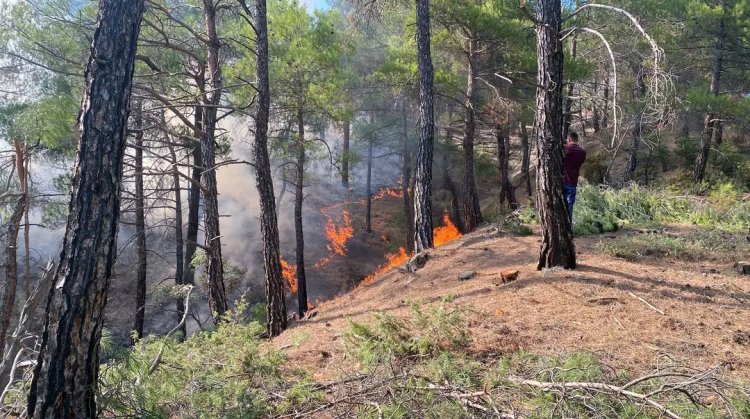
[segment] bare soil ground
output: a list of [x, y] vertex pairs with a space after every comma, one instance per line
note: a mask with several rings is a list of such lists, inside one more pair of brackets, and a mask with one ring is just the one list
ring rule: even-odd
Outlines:
[[[523, 350], [539, 354], [557, 355], [580, 350], [595, 352], [606, 365], [636, 373], [650, 371], [661, 357], [667, 356], [682, 364], [700, 368], [708, 368], [724, 362], [730, 363], [734, 376], [746, 382], [750, 377], [750, 277], [737, 275], [727, 261], [706, 260], [681, 261], [646, 256], [636, 263], [608, 256], [597, 250], [596, 243], [602, 240], [616, 240], [634, 231], [576, 238], [580, 268], [572, 271], [556, 270], [541, 272], [535, 269], [539, 241], [537, 232], [530, 237], [511, 237], [489, 226], [432, 251], [432, 259], [417, 274], [396, 269], [377, 278], [374, 282], [318, 306], [313, 318], [295, 323], [273, 343], [289, 357], [287, 365], [311, 370], [316, 380], [327, 381], [356, 369], [355, 361], [346, 358], [342, 336], [350, 321], [369, 322], [377, 311], [385, 311], [397, 316], [409, 315], [408, 300], [436, 304], [451, 295], [454, 302], [469, 309], [473, 352], [480, 354], [503, 354]], [[499, 274], [506, 270], [519, 270], [519, 280], [503, 285]], [[458, 275], [467, 271], [477, 272], [471, 280], [459, 281]]]

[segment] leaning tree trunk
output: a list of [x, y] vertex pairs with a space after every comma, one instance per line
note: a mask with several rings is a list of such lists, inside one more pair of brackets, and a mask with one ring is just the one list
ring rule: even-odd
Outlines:
[[495, 126], [495, 133], [497, 142], [498, 158], [498, 166], [500, 177], [500, 184], [501, 188], [500, 195], [500, 206], [507, 200], [510, 209], [514, 211], [517, 207], [517, 201], [515, 195], [515, 189], [512, 185], [509, 174], [509, 136], [506, 129], [504, 132], [502, 125], [498, 123]]
[[474, 159], [474, 149], [476, 125], [475, 115], [476, 99], [476, 61], [477, 47], [478, 43], [476, 39], [475, 34], [471, 34], [472, 38], [468, 40], [469, 47], [467, 52], [468, 60], [467, 74], [468, 72], [465, 107], [465, 128], [463, 140], [464, 167], [463, 190], [464, 231], [469, 232], [474, 231], [479, 224], [483, 222], [477, 189]]
[[203, 163], [202, 183], [204, 196], [205, 210], [204, 216], [205, 244], [207, 255], [207, 265], [206, 269], [209, 307], [213, 316], [214, 323], [218, 323], [228, 307], [224, 282], [224, 271], [222, 255], [217, 182], [216, 178], [215, 157], [217, 117], [218, 107], [221, 103], [223, 87], [223, 82], [219, 58], [220, 43], [216, 30], [216, 6], [214, 0], [204, 0], [206, 27], [209, 41], [208, 50], [208, 85], [211, 91], [204, 94], [206, 106], [203, 110], [203, 135], [201, 139], [201, 148]]
[[350, 149], [350, 144], [351, 122], [348, 118], [343, 123], [343, 136], [342, 159], [342, 166], [341, 171], [342, 183], [344, 187], [349, 187], [349, 171]]
[[94, 33], [90, 59], [86, 70], [84, 96], [78, 121], [80, 136], [77, 161], [73, 178], [73, 188], [63, 245], [52, 289], [48, 300], [44, 331], [39, 349], [39, 354], [29, 392], [28, 415], [35, 418], [97, 417], [96, 398], [100, 366], [99, 348], [108, 288], [114, 265], [127, 123], [137, 40], [144, 8], [144, 0], [100, 0], [97, 28]]
[[[699, 153], [696, 159], [693, 176], [695, 181], [699, 182], [703, 181], [711, 147], [713, 142], [722, 143], [722, 135], [721, 122], [718, 115], [715, 111], [710, 111], [705, 115], [704, 124], [704, 130], [701, 137], [701, 144]], [[719, 25], [714, 52], [714, 58], [710, 91], [713, 96], [717, 96], [720, 94], [721, 80], [724, 64], [724, 52], [727, 34], [725, 21], [728, 10], [727, 0], [722, 0], [721, 4], [722, 10], [722, 16], [719, 21]]]
[[304, 252], [303, 210], [302, 212], [304, 186], [304, 167], [306, 159], [305, 141], [304, 118], [301, 103], [298, 109], [298, 154], [296, 164], [295, 195], [295, 206], [294, 210], [295, 226], [296, 248], [296, 277], [298, 288], [298, 313], [300, 317], [304, 316], [308, 306], [306, 286], [306, 278]]
[[433, 226], [431, 202], [432, 198], [432, 175], [434, 132], [434, 93], [433, 80], [434, 76], [430, 48], [430, 0], [416, 0], [416, 17], [419, 83], [420, 87], [419, 100], [419, 121], [420, 135], [416, 166], [414, 193], [414, 250], [418, 253], [433, 247]]
[[[185, 239], [185, 252], [183, 284], [194, 285], [194, 280], [195, 272], [192, 261], [196, 251], [200, 220], [200, 208], [202, 160], [201, 148], [200, 141], [193, 143], [191, 152], [192, 162], [192, 167], [190, 181], [190, 187], [188, 193], [188, 217], [186, 234]], [[194, 137], [198, 139], [202, 138], [202, 107], [197, 105], [195, 108], [195, 126]]]
[[[179, 287], [184, 284], [184, 254], [183, 225], [182, 196], [180, 175], [177, 157], [174, 147], [171, 143], [168, 147], [172, 165], [172, 171], [173, 191], [175, 202], [175, 285]], [[180, 339], [186, 338], [187, 334], [186, 324], [180, 320], [182, 320], [185, 310], [184, 298], [177, 297], [176, 300], [176, 306], [177, 324], [181, 324], [180, 329], [181, 334]]]
[[414, 244], [413, 240], [414, 236], [414, 205], [411, 184], [411, 150], [407, 125], [407, 116], [406, 99], [402, 97], [402, 113], [401, 117], [402, 139], [402, 171], [401, 175], [402, 199], [404, 214], [406, 221], [406, 249], [410, 255], [414, 250]]
[[523, 178], [525, 179], [528, 197], [531, 198], [533, 193], [531, 181], [530, 167], [531, 157], [531, 147], [529, 143], [529, 136], [525, 121], [521, 121], [521, 144], [523, 151], [521, 171]]
[[576, 268], [576, 258], [572, 232], [563, 194], [562, 94], [563, 68], [563, 49], [560, 41], [561, 13], [561, 4], [559, 0], [540, 0], [537, 5], [537, 28], [538, 80], [535, 124], [537, 159], [537, 204], [542, 231], [542, 241], [538, 269], [557, 267]]
[[20, 193], [13, 211], [8, 220], [6, 235], [7, 241], [5, 247], [5, 276], [6, 280], [2, 290], [0, 313], [0, 359], [2, 358], [5, 348], [5, 342], [14, 308], [18, 282], [17, 249], [18, 234], [23, 216], [27, 207], [26, 174], [24, 160], [24, 152], [18, 141], [15, 141], [16, 163], [16, 169], [21, 189]]
[[265, 284], [267, 311], [267, 328], [269, 337], [278, 336], [287, 326], [286, 307], [280, 258], [279, 230], [274, 197], [273, 182], [268, 151], [268, 130], [270, 107], [268, 39], [266, 0], [255, 0], [255, 22], [257, 49], [256, 69], [258, 82], [257, 86], [258, 98], [255, 110], [255, 131], [253, 155], [254, 166], [256, 173], [256, 187], [259, 193], [261, 217], [261, 233], [263, 244], [263, 251], [265, 274]]
[[145, 225], [145, 206], [143, 178], [143, 122], [143, 111], [142, 100], [138, 99], [135, 105], [134, 127], [136, 131], [135, 136], [135, 154], [134, 158], [135, 180], [135, 248], [137, 259], [135, 292], [136, 290], [136, 302], [133, 328], [134, 334], [134, 342], [143, 336], [145, 313], [147, 278], [147, 257]]
[[367, 234], [372, 232], [372, 201], [373, 197], [372, 190], [372, 174], [373, 152], [374, 140], [370, 137], [368, 140], [368, 156], [367, 165], [366, 188], [366, 206], [365, 225]]

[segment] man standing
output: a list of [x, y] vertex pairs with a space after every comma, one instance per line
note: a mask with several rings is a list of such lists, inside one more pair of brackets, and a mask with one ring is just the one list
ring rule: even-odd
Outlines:
[[564, 169], [563, 188], [568, 211], [569, 220], [572, 226], [573, 207], [576, 199], [577, 184], [581, 167], [586, 160], [586, 152], [578, 143], [579, 138], [577, 133], [571, 131], [568, 136], [567, 141], [564, 147]]

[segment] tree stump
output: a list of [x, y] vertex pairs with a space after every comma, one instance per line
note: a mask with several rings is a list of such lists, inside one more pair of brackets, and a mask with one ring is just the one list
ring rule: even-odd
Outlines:
[[738, 262], [736, 265], [737, 270], [740, 275], [750, 275], [750, 262]]

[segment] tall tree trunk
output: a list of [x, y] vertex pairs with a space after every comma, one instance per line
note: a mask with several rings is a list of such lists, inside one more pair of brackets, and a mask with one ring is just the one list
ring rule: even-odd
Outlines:
[[500, 196], [500, 203], [501, 205], [507, 200], [510, 209], [514, 211], [517, 207], [517, 201], [515, 195], [515, 189], [511, 182], [509, 174], [509, 134], [507, 129], [504, 130], [502, 125], [498, 123], [495, 126], [495, 133], [497, 142], [498, 158], [498, 166], [500, 177], [500, 183], [501, 187]]
[[414, 207], [411, 184], [411, 150], [407, 125], [407, 110], [406, 99], [402, 97], [401, 122], [402, 134], [402, 166], [401, 181], [403, 196], [402, 194], [404, 214], [406, 221], [406, 249], [410, 255], [414, 250], [414, 215], [413, 211]]
[[635, 173], [637, 168], [639, 148], [642, 141], [644, 123], [643, 125], [644, 113], [642, 101], [645, 96], [647, 87], [645, 81], [644, 67], [642, 62], [632, 65], [636, 78], [636, 89], [634, 94], [634, 98], [636, 102], [641, 109], [634, 121], [632, 133], [632, 143], [629, 151], [626, 169], [623, 180], [625, 182], [635, 179]]
[[[566, 140], [570, 131], [572, 117], [572, 112], [573, 96], [575, 92], [575, 83], [571, 81], [568, 86], [567, 95], [564, 100], [563, 125], [562, 139]], [[571, 56], [572, 60], [575, 60], [577, 56], [577, 34], [574, 34], [571, 43]]]
[[29, 394], [28, 415], [34, 418], [97, 417], [96, 398], [100, 364], [99, 345], [109, 284], [114, 264], [127, 123], [137, 40], [144, 8], [144, 0], [101, 0], [99, 4], [98, 26], [94, 33], [90, 59], [86, 70], [84, 96], [78, 122], [80, 135], [77, 163], [74, 171], [72, 196], [60, 260], [48, 301], [44, 330]]
[[135, 104], [134, 127], [136, 131], [135, 136], [135, 154], [134, 158], [135, 178], [135, 248], [137, 260], [135, 289], [136, 293], [136, 299], [133, 329], [135, 333], [135, 340], [140, 339], [143, 335], [145, 312], [147, 280], [147, 257], [145, 223], [145, 206], [143, 176], [143, 122], [143, 105], [141, 99], [136, 99]]
[[525, 121], [521, 120], [521, 143], [523, 151], [521, 172], [524, 179], [525, 179], [528, 197], [531, 198], [533, 193], [531, 181], [530, 167], [531, 157], [531, 146], [529, 142], [529, 137], [528, 132]]
[[26, 204], [28, 197], [26, 186], [26, 167], [24, 163], [24, 151], [18, 141], [14, 142], [16, 157], [16, 170], [21, 190], [13, 211], [8, 220], [6, 233], [7, 239], [7, 243], [5, 246], [5, 276], [6, 280], [2, 290], [2, 294], [0, 310], [0, 360], [4, 354], [6, 339], [14, 309], [18, 282], [17, 249], [18, 234], [23, 215], [27, 206]]
[[[171, 144], [168, 146], [172, 165], [173, 191], [175, 202], [175, 285], [180, 286], [184, 284], [184, 254], [183, 250], [185, 245], [183, 237], [183, 225], [182, 194], [179, 167], [176, 153], [174, 148]], [[179, 296], [176, 300], [176, 318], [177, 324], [180, 324], [185, 311], [184, 299]], [[187, 328], [184, 322], [180, 328], [181, 334], [180, 339], [186, 338], [187, 334]]]
[[295, 209], [294, 207], [295, 221], [296, 253], [296, 276], [298, 288], [298, 313], [300, 317], [304, 316], [308, 306], [306, 284], [306, 279], [304, 251], [303, 213], [302, 208], [304, 196], [303, 196], [305, 164], [306, 160], [304, 116], [301, 103], [297, 112], [298, 123], [298, 154], [296, 163], [295, 198]]
[[593, 116], [592, 117], [593, 121], [592, 122], [593, 129], [595, 133], [599, 132], [601, 129], [601, 114], [598, 106], [599, 84], [599, 72], [597, 72], [595, 76], [594, 85], [593, 84], [592, 104], [591, 102]]
[[286, 307], [282, 273], [280, 262], [280, 249], [278, 223], [274, 197], [273, 182], [268, 151], [268, 131], [270, 104], [268, 36], [266, 0], [255, 0], [255, 23], [257, 50], [256, 70], [258, 82], [257, 86], [258, 98], [255, 110], [255, 131], [253, 155], [254, 166], [256, 173], [256, 187], [259, 193], [261, 208], [261, 233], [263, 244], [263, 250], [265, 274], [265, 285], [267, 309], [267, 328], [269, 337], [278, 336], [287, 326]]
[[433, 81], [434, 75], [431, 57], [430, 44], [430, 0], [416, 0], [416, 13], [418, 65], [420, 91], [419, 96], [419, 119], [420, 137], [416, 165], [414, 193], [414, 242], [414, 250], [418, 253], [433, 247], [432, 192], [432, 175], [434, 132], [434, 92]]
[[561, 15], [561, 4], [559, 0], [539, 0], [537, 6], [537, 28], [538, 80], [535, 124], [537, 157], [537, 204], [542, 231], [542, 241], [538, 269], [550, 268], [559, 266], [572, 269], [576, 267], [576, 258], [571, 227], [563, 194], [562, 92], [563, 70], [563, 49], [560, 41]]
[[342, 169], [341, 173], [342, 179], [342, 183], [344, 187], [349, 187], [349, 171], [350, 149], [351, 120], [347, 119], [343, 123], [343, 137], [342, 160]]
[[372, 191], [372, 174], [373, 152], [373, 148], [374, 142], [372, 137], [368, 135], [368, 154], [367, 167], [366, 190], [367, 195], [366, 202], [366, 214], [365, 218], [366, 230], [367, 234], [372, 232], [372, 200], [373, 196]]
[[[710, 150], [713, 142], [722, 143], [722, 133], [721, 122], [718, 115], [715, 111], [711, 110], [705, 115], [704, 124], [704, 130], [701, 137], [700, 151], [696, 159], [693, 176], [696, 182], [701, 182], [704, 178]], [[720, 95], [721, 80], [724, 64], [724, 52], [727, 34], [726, 31], [726, 19], [729, 9], [727, 0], [721, 0], [722, 16], [719, 21], [719, 26], [715, 45], [710, 92], [714, 96]]]
[[474, 158], [474, 148], [476, 125], [475, 117], [476, 97], [476, 63], [477, 45], [476, 34], [471, 33], [468, 42], [468, 50], [466, 51], [468, 58], [467, 75], [467, 84], [465, 106], [465, 128], [463, 140], [464, 167], [463, 188], [464, 231], [469, 232], [474, 231], [479, 224], [483, 222], [477, 189], [476, 180]]
[[217, 108], [221, 103], [223, 84], [222, 74], [219, 59], [220, 42], [216, 30], [216, 6], [214, 0], [204, 0], [206, 27], [209, 41], [208, 50], [208, 85], [211, 91], [204, 94], [206, 106], [203, 110], [203, 135], [201, 139], [201, 148], [204, 171], [202, 175], [205, 209], [204, 217], [205, 239], [205, 244], [207, 251], [207, 268], [208, 303], [213, 316], [214, 323], [218, 323], [221, 317], [227, 309], [227, 302], [224, 281], [224, 271], [221, 244], [220, 221], [220, 214], [218, 206], [218, 192], [216, 176], [215, 148], [216, 144], [215, 137], [217, 122]]
[[[22, 189], [24, 193], [24, 233], [24, 296], [27, 300], [31, 294], [31, 282], [30, 243], [30, 226], [31, 226], [29, 217], [31, 202], [31, 197], [29, 196], [29, 192], [30, 173], [29, 175], [30, 161], [31, 157], [26, 146], [24, 148], [25, 154], [25, 158], [23, 162], [25, 167], [23, 179], [23, 184]], [[0, 355], [2, 352], [2, 346], [0, 346]]]
[[444, 150], [441, 161], [440, 168], [444, 188], [448, 191], [450, 198], [450, 214], [452, 222], [455, 224], [460, 231], [466, 231], [460, 211], [460, 200], [457, 188], [450, 174], [450, 151], [452, 134], [449, 127], [446, 131], [446, 140]]
[[[195, 271], [192, 262], [194, 256], [197, 249], [197, 244], [200, 220], [201, 182], [201, 174], [203, 166], [201, 148], [200, 142], [195, 142], [192, 146], [191, 156], [192, 158], [192, 163], [190, 187], [188, 193], [188, 219], [185, 240], [185, 251], [184, 274], [182, 283], [193, 285], [194, 281]], [[198, 139], [202, 138], [203, 134], [202, 121], [202, 107], [196, 104], [194, 119], [196, 128], [194, 132], [194, 137]]]

